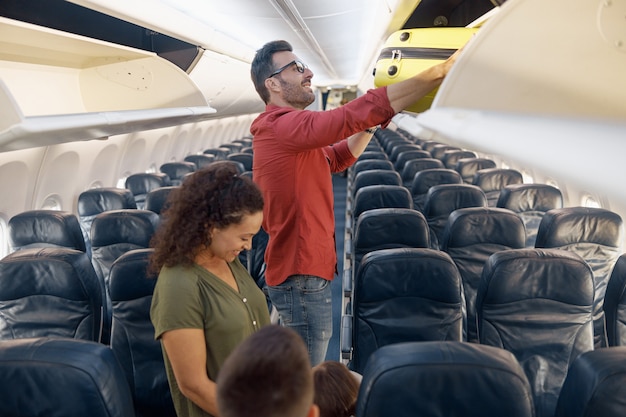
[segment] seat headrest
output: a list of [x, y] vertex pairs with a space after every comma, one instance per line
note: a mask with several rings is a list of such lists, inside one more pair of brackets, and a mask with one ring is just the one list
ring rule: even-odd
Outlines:
[[[179, 180], [183, 178], [186, 174], [196, 171], [196, 166], [193, 162], [180, 161], [178, 162], [170, 162], [162, 164], [159, 169], [161, 173], [162, 172], [168, 175], [171, 180]], [[209, 158], [211, 158], [207, 155], [204, 155]]]
[[522, 175], [519, 171], [511, 169], [493, 168], [481, 169], [474, 174], [473, 183], [486, 192], [493, 191], [498, 191], [510, 184], [519, 184], [523, 183], [523, 179]]
[[362, 248], [381, 248], [381, 242], [385, 245], [413, 247], [429, 247], [429, 231], [427, 222], [423, 214], [413, 209], [401, 208], [383, 208], [364, 211], [359, 217], [355, 229], [354, 243], [355, 250]]
[[0, 401], [0, 416], [26, 416], [61, 415], [67, 417], [89, 416], [94, 417], [129, 416], [135, 415], [131, 393], [123, 372], [113, 352], [108, 346], [98, 343], [73, 339], [51, 338], [29, 338], [0, 341], [0, 388], [3, 393], [3, 401]]
[[172, 191], [178, 187], [174, 186], [167, 186], [158, 188], [151, 191], [146, 195], [145, 209], [155, 212], [156, 214], [160, 214], [167, 206], [166, 204], [169, 196]]
[[[486, 288], [486, 292], [478, 291], [477, 305], [484, 303], [489, 304], [504, 304], [539, 297], [571, 305], [592, 305], [594, 300], [594, 287], [593, 272], [587, 263], [578, 255], [570, 251], [555, 249], [512, 249], [494, 253], [488, 259], [484, 266], [480, 285]], [[572, 292], [573, 288], [585, 290]], [[515, 291], [510, 290], [515, 287]]]
[[360, 214], [369, 209], [389, 207], [402, 208], [413, 208], [413, 203], [412, 198], [408, 189], [399, 185], [372, 185], [362, 187], [355, 193], [353, 215], [356, 219]]
[[428, 190], [424, 206], [424, 213], [427, 218], [434, 217], [444, 214], [448, 214], [457, 209], [469, 207], [482, 207], [487, 206], [487, 199], [485, 193], [478, 186], [467, 184], [442, 184], [433, 186]]
[[487, 416], [528, 417], [534, 416], [532, 393], [527, 378], [513, 354], [505, 350], [489, 346], [462, 342], [439, 341], [435, 342], [411, 342], [382, 346], [371, 356], [364, 371], [357, 403], [356, 414], [362, 417], [386, 416], [405, 417], [424, 415], [446, 417], [474, 416]]
[[104, 211], [111, 210], [137, 208], [134, 197], [131, 191], [127, 189], [117, 188], [96, 188], [84, 191], [79, 195], [78, 202], [78, 212], [80, 216], [93, 216]]
[[77, 218], [73, 213], [54, 210], [32, 210], [17, 214], [10, 219], [8, 223], [10, 241], [12, 249], [16, 250], [28, 247], [66, 247], [85, 252], [86, 248], [79, 222]]
[[93, 248], [106, 246], [119, 243], [128, 243], [144, 247], [148, 247], [151, 239], [159, 224], [159, 216], [154, 212], [149, 210], [131, 209], [125, 210], [114, 210], [101, 213], [94, 218], [91, 229], [91, 243]]
[[168, 185], [169, 179], [166, 173], [136, 173], [126, 178], [125, 187], [131, 191], [133, 195], [137, 195], [146, 194], [153, 189]]
[[497, 207], [505, 208], [517, 212], [522, 212], [535, 211], [546, 212], [552, 209], [563, 207], [563, 197], [561, 191], [556, 187], [546, 184], [532, 183], [534, 184], [514, 184], [506, 185], [500, 192]]
[[579, 207], [566, 207], [558, 209], [549, 210], [542, 219], [538, 230], [535, 246], [539, 248], [560, 247], [577, 243], [592, 243], [616, 248], [621, 246], [623, 238], [623, 222], [621, 216], [614, 212], [601, 208]]
[[462, 184], [462, 179], [459, 173], [451, 169], [439, 168], [422, 170], [416, 173], [412, 184], [411, 191], [413, 195], [423, 194], [427, 193], [432, 186], [444, 184]]
[[372, 169], [370, 170], [362, 171], [356, 174], [354, 178], [354, 189], [358, 189], [363, 186], [370, 185], [402, 185], [400, 174], [396, 170], [378, 169]]
[[121, 255], [111, 266], [109, 280], [109, 292], [112, 302], [132, 300], [152, 295], [157, 278], [156, 274], [148, 274], [149, 259], [155, 249], [150, 248], [146, 249], [137, 249], [129, 251]]
[[525, 247], [526, 234], [525, 227], [521, 218], [515, 212], [505, 209], [490, 207], [472, 207], [454, 210], [450, 215], [443, 233], [442, 248], [455, 248], [484, 243], [504, 246], [510, 248], [521, 248]]

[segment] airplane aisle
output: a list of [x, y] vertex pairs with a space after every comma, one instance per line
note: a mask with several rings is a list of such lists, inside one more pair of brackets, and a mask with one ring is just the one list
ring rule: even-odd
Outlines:
[[333, 320], [333, 333], [329, 343], [326, 360], [340, 361], [340, 333], [341, 313], [343, 297], [342, 282], [341, 276], [343, 269], [344, 246], [345, 218], [347, 191], [347, 178], [342, 175], [333, 175], [334, 206], [335, 216], [335, 227], [337, 262], [337, 268], [338, 274], [332, 282], [331, 286], [332, 296]]

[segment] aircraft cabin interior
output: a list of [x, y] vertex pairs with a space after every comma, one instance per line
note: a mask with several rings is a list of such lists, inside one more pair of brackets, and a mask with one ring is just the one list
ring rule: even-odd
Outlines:
[[[188, 175], [217, 160], [230, 160], [253, 178], [254, 139], [249, 126], [266, 109], [251, 81], [250, 66], [257, 50], [270, 40], [288, 40], [299, 59], [311, 69], [315, 101], [306, 110], [333, 110], [373, 89], [406, 78], [413, 48], [426, 66], [464, 48], [444, 81], [421, 106], [398, 113], [387, 128], [377, 130], [363, 155], [345, 172], [334, 175], [337, 270], [333, 285], [333, 334], [326, 359], [341, 362], [363, 376], [355, 416], [623, 416], [626, 375], [626, 168], [626, 0], [0, 0], [0, 386], [16, 400], [0, 402], [0, 415], [175, 417], [160, 348], [148, 315], [155, 279], [146, 280], [145, 267], [168, 193]], [[261, 288], [264, 284], [263, 236], [241, 259]], [[103, 215], [130, 212], [142, 229], [113, 236], [122, 219], [102, 221]], [[426, 40], [402, 50], [404, 41], [421, 37]]]

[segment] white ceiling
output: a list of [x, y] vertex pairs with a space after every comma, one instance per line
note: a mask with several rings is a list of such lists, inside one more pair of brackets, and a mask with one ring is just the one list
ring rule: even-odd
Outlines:
[[[205, 48], [250, 63], [255, 51], [268, 41], [279, 39], [287, 40], [293, 45], [295, 54], [308, 64], [315, 74], [313, 81], [316, 86], [339, 85], [357, 85], [366, 74], [370, 73], [381, 46], [392, 31], [399, 29], [421, 0], [132, 0], [71, 0], [75, 3], [132, 21]], [[163, 15], [169, 16], [169, 24], [163, 22]]]

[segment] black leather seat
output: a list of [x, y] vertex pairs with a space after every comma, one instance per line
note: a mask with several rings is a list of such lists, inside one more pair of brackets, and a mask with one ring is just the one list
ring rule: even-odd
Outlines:
[[159, 169], [163, 173], [167, 174], [170, 179], [170, 184], [176, 186], [181, 185], [186, 175], [192, 173], [197, 169], [196, 164], [192, 162], [182, 161], [178, 161], [174, 162], [168, 162], [161, 165]]
[[372, 169], [360, 172], [354, 177], [351, 191], [353, 195], [362, 187], [372, 185], [402, 185], [401, 179], [399, 173], [394, 170], [378, 169]]
[[349, 296], [352, 290], [353, 279], [364, 255], [375, 250], [395, 248], [426, 248], [430, 247], [429, 229], [426, 220], [422, 214], [415, 210], [406, 208], [383, 208], [364, 211], [358, 218], [353, 239], [346, 242], [349, 265], [344, 265], [344, 269], [348, 275], [344, 277], [344, 295]]
[[607, 337], [609, 346], [626, 346], [626, 254], [622, 254], [615, 264], [608, 282], [603, 304], [603, 309], [605, 317]]
[[62, 338], [29, 338], [24, 339], [0, 342], [0, 389], [2, 393], [0, 404], [0, 416], [95, 417], [135, 417], [130, 391], [116, 357], [109, 347], [95, 342]]
[[161, 216], [162, 211], [167, 208], [167, 200], [171, 191], [177, 187], [175, 186], [167, 186], [158, 188], [151, 191], [146, 195], [145, 209], [152, 211]]
[[443, 184], [462, 184], [463, 182], [459, 173], [451, 169], [439, 168], [422, 170], [416, 173], [410, 189], [414, 205], [414, 209], [423, 212], [426, 196], [429, 190], [433, 186]]
[[489, 256], [496, 252], [509, 249], [519, 249], [524, 248], [525, 240], [525, 233], [523, 223], [518, 215], [506, 209], [483, 207], [457, 209], [449, 215], [448, 221], [444, 230], [441, 248], [449, 254], [458, 268], [462, 278], [465, 298], [467, 305], [468, 329], [467, 340], [471, 342], [478, 342], [476, 322], [476, 294], [481, 278], [483, 267]]
[[442, 160], [443, 163], [443, 158], [446, 152], [451, 151], [460, 151], [461, 149], [455, 146], [448, 145], [444, 144], [434, 145], [430, 152], [433, 158], [441, 160]]
[[135, 249], [122, 255], [111, 265], [109, 284], [109, 291], [113, 307], [111, 338], [110, 344], [125, 373], [133, 398], [137, 417], [176, 417], [169, 388], [160, 342], [154, 339], [154, 328], [150, 319], [150, 308], [157, 277], [148, 273], [147, 269], [153, 249]]
[[522, 174], [518, 171], [513, 169], [495, 168], [488, 169], [482, 169], [474, 173], [473, 184], [476, 185], [484, 191], [488, 202], [488, 206], [495, 207], [502, 189], [506, 186], [512, 184], [523, 184], [523, 179]]
[[354, 225], [360, 214], [367, 210], [379, 208], [413, 208], [411, 196], [409, 190], [402, 186], [398, 185], [371, 185], [359, 188], [356, 192], [354, 198], [354, 203], [352, 211], [352, 216]]
[[99, 277], [107, 283], [111, 265], [122, 254], [130, 250], [149, 247], [150, 241], [159, 224], [159, 216], [151, 210], [128, 209], [126, 210], [114, 210], [101, 213], [94, 219], [91, 230], [92, 252], [92, 262]]
[[626, 346], [594, 350], [581, 354], [571, 365], [561, 391], [556, 408], [555, 417], [586, 417], [590, 416], [613, 417], [621, 417], [626, 415]]
[[348, 172], [348, 176], [349, 182], [352, 182], [356, 175], [361, 172], [367, 170], [377, 169], [394, 170], [394, 167], [391, 161], [387, 160], [377, 159], [365, 159], [357, 162], [349, 168]]
[[570, 364], [582, 353], [593, 349], [593, 328], [592, 311], [594, 299], [594, 288], [592, 271], [582, 258], [571, 252], [553, 249], [526, 249], [500, 251], [490, 256], [484, 267], [476, 298], [479, 343], [505, 349], [513, 353], [524, 370], [532, 388], [537, 417], [553, 417], [561, 388]]
[[185, 162], [190, 162], [194, 164], [196, 170], [204, 168], [210, 165], [217, 160], [217, 157], [213, 155], [202, 153], [204, 154], [197, 154], [187, 155], [184, 159]]
[[81, 251], [86, 253], [86, 246], [85, 242], [78, 219], [73, 213], [55, 210], [31, 210], [14, 215], [8, 222], [9, 238], [11, 247], [11, 251], [15, 251], [30, 248], [53, 247], [65, 247]]
[[416, 159], [412, 159], [407, 161], [401, 171], [400, 170], [403, 185], [410, 189], [414, 180], [415, 175], [419, 172], [423, 170], [437, 168], [444, 168], [443, 163], [439, 160], [432, 158], [420, 158]]
[[531, 184], [513, 184], [505, 186], [500, 192], [496, 207], [508, 209], [518, 213], [524, 222], [526, 229], [526, 247], [531, 248], [535, 246], [536, 237], [540, 222], [547, 211], [554, 209], [563, 207], [563, 197], [561, 191], [556, 187], [546, 184], [533, 183]]
[[124, 209], [135, 209], [137, 206], [133, 195], [131, 191], [124, 188], [108, 187], [91, 189], [81, 192], [78, 198], [78, 204], [77, 209], [80, 223], [87, 249], [87, 253], [91, 256], [91, 243], [90, 239], [91, 233], [91, 226], [94, 218], [99, 214], [105, 211]]
[[404, 167], [408, 161], [415, 159], [432, 158], [429, 152], [415, 148], [411, 150], [405, 150], [399, 153], [394, 161], [394, 169], [401, 173], [403, 171]]
[[221, 148], [217, 147], [219, 148], [210, 148], [203, 150], [203, 154], [211, 155], [215, 157], [216, 160], [225, 160], [230, 152], [230, 150], [225, 148]]
[[470, 158], [462, 158], [458, 160], [454, 169], [461, 174], [464, 182], [472, 185], [475, 173], [479, 170], [492, 168], [496, 168], [496, 164], [493, 160], [486, 158], [476, 158], [472, 157]]
[[445, 167], [449, 169], [455, 169], [457, 161], [464, 158], [474, 158], [478, 157], [476, 153], [472, 151], [462, 150], [448, 150], [444, 152], [444, 153], [441, 159]]
[[529, 384], [519, 364], [510, 352], [489, 346], [468, 343], [444, 341], [440, 342], [417, 342], [401, 343], [382, 347], [371, 356], [364, 373], [356, 407], [356, 415], [360, 417], [379, 417], [383, 416], [404, 417], [426, 416], [435, 417], [534, 417], [532, 398]]
[[390, 147], [388, 154], [390, 160], [395, 163], [397, 161], [398, 157], [402, 152], [409, 151], [417, 150], [422, 151], [421, 147], [415, 143], [402, 141], [397, 143]]
[[607, 285], [612, 269], [621, 253], [621, 245], [623, 241], [623, 221], [617, 213], [601, 208], [574, 207], [549, 210], [542, 219], [538, 231], [535, 246], [539, 248], [555, 248], [567, 250], [577, 253], [591, 266], [594, 276], [595, 287], [594, 320], [595, 348], [607, 346], [604, 314], [602, 308]]
[[485, 194], [479, 187], [472, 185], [471, 184], [441, 184], [430, 187], [424, 198], [423, 212], [428, 222], [431, 232], [431, 243], [433, 247], [440, 248], [444, 230], [449, 216], [454, 210], [471, 207], [487, 207], [487, 200]]
[[145, 208], [145, 201], [147, 193], [154, 189], [169, 185], [169, 177], [163, 173], [138, 173], [128, 176], [125, 182], [125, 188], [130, 190], [134, 197], [138, 209], [142, 209]]
[[228, 155], [227, 160], [240, 163], [243, 165], [244, 171], [253, 171], [253, 155], [249, 153], [240, 152], [236, 152]]
[[33, 248], [13, 252], [0, 260], [0, 339], [10, 339], [53, 336], [89, 340], [97, 342], [102, 341], [103, 327], [107, 325], [103, 318], [105, 301], [104, 287], [96, 274], [86, 253], [68, 248]]
[[461, 341], [465, 326], [464, 304], [461, 278], [454, 263], [446, 253], [428, 248], [397, 248], [379, 250], [367, 253], [363, 258], [355, 277], [353, 296], [353, 316], [345, 315], [342, 319], [345, 328], [352, 327], [351, 331], [346, 330], [342, 352], [349, 352], [352, 346], [352, 359], [349, 365], [355, 372], [362, 373], [368, 359], [380, 347], [397, 343], [412, 341], [447, 340]]

